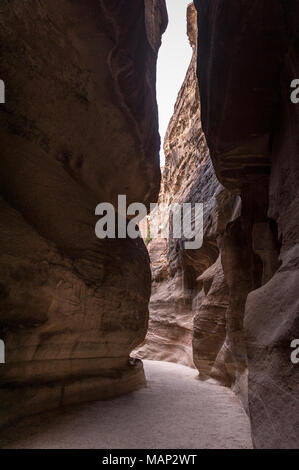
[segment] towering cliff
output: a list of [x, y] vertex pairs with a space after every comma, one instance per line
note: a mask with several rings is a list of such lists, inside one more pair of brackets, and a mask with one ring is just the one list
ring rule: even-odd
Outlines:
[[[173, 203], [204, 203], [203, 242], [201, 249], [191, 250], [184, 249], [184, 240], [173, 239], [171, 232], [169, 240], [158, 238], [152, 240], [148, 245], [151, 262], [153, 279], [150, 312], [149, 330], [145, 343], [137, 351], [137, 357], [172, 361], [198, 368], [200, 379], [213, 378], [223, 384], [234, 387], [241, 396], [246, 406], [246, 375], [247, 366], [244, 354], [240, 357], [239, 352], [244, 346], [241, 324], [233, 324], [234, 311], [228, 311], [231, 279], [225, 279], [220, 255], [221, 247], [224, 243], [230, 248], [224, 238], [224, 234], [227, 224], [239, 213], [239, 199], [221, 186], [216, 177], [210, 157], [201, 123], [200, 101], [196, 73], [197, 45], [197, 34], [196, 11], [191, 3], [187, 12], [187, 31], [193, 54], [191, 62], [176, 102], [174, 113], [169, 125], [164, 144], [166, 160], [163, 172], [159, 203], [169, 205]], [[227, 259], [224, 266], [229, 278], [232, 260]]]
[[128, 204], [137, 201], [148, 205], [158, 198], [160, 180], [158, 124], [155, 85], [157, 52], [167, 20], [164, 0], [131, 0], [129, 9], [127, 0], [14, 0], [2, 2], [0, 16], [0, 78], [6, 85], [6, 104], [0, 104], [0, 135], [1, 141], [0, 190], [0, 339], [5, 341], [6, 364], [0, 366], [0, 426], [26, 415], [81, 401], [105, 398], [130, 391], [144, 384], [142, 363], [128, 360], [132, 349], [137, 357], [168, 360], [198, 368], [200, 380], [212, 379], [235, 390], [249, 414], [256, 448], [299, 446], [299, 366], [291, 362], [291, 340], [299, 338], [298, 294], [299, 268], [299, 159], [298, 138], [299, 106], [290, 101], [290, 82], [299, 76], [298, 26], [299, 8], [297, 0], [197, 0], [188, 7], [187, 30], [193, 55], [164, 141], [166, 160], [158, 202], [165, 204], [204, 203], [203, 244], [199, 249], [185, 249], [184, 240], [155, 238], [148, 245], [153, 280], [148, 334], [146, 338], [151, 280], [149, 255], [142, 240], [95, 238], [95, 207], [103, 201], [117, 205], [118, 194], [126, 194]]
[[[296, 183], [298, 175], [298, 107], [290, 101], [291, 81], [298, 76], [298, 30], [294, 24], [299, 12], [297, 2], [266, 1], [254, 2], [198, 0], [198, 46], [196, 48], [195, 13], [191, 5], [188, 10], [188, 33], [194, 53], [186, 78], [180, 92], [164, 144], [166, 159], [159, 202], [204, 202], [204, 242], [200, 250], [185, 250], [182, 243], [171, 238], [167, 241], [153, 240], [149, 245], [153, 276], [153, 293], [150, 304], [150, 327], [146, 342], [138, 352], [140, 356], [174, 361], [196, 366], [203, 380], [212, 378], [225, 385], [232, 387], [240, 397], [251, 419], [255, 447], [299, 447], [298, 422], [299, 370], [291, 361], [291, 341], [299, 337], [297, 303], [298, 265], [298, 191]], [[201, 110], [195, 76], [196, 58], [199, 83]]]
[[146, 332], [150, 289], [150, 272], [147, 252], [142, 240], [119, 239], [98, 240], [95, 235], [95, 207], [101, 202], [116, 203], [118, 194], [126, 194], [128, 202], [138, 201], [147, 204], [157, 198], [160, 180], [159, 157], [159, 141], [155, 92], [156, 59], [161, 37], [167, 21], [164, 0], [132, 0], [128, 9], [126, 0], [28, 0], [24, 2], [14, 0], [1, 4], [0, 61], [1, 78], [6, 84], [6, 104], [0, 107], [1, 162], [0, 279], [0, 336], [5, 342], [7, 363], [0, 368], [1, 425], [26, 414], [84, 400], [103, 398], [130, 391], [144, 382], [142, 365], [130, 366], [128, 360], [130, 351], [142, 341]]
[[[152, 269], [152, 294], [150, 302], [150, 315], [149, 328], [145, 344], [137, 352], [138, 357], [172, 361], [188, 365], [193, 365], [192, 356], [192, 338], [193, 324], [192, 301], [193, 294], [192, 285], [195, 281], [192, 267], [187, 267], [179, 241], [172, 238], [168, 240], [159, 237], [151, 240], [148, 246]], [[173, 116], [169, 124], [164, 143], [165, 163], [162, 173], [161, 188], [158, 203], [162, 204], [181, 203], [186, 201], [204, 167], [209, 178], [211, 166], [208, 162], [208, 152], [201, 127], [199, 104], [199, 95], [196, 77], [196, 10], [190, 6], [188, 10], [187, 24], [189, 41], [193, 51], [192, 59], [176, 102]], [[218, 184], [214, 177], [213, 184]], [[201, 148], [197, 148], [195, 141]]]
[[232, 314], [230, 328], [238, 330], [244, 326], [244, 332], [235, 336], [239, 348], [245, 342], [246, 347], [239, 350], [241, 359], [247, 350], [249, 373], [249, 409], [255, 447], [296, 448], [299, 444], [298, 398], [299, 394], [299, 367], [291, 362], [291, 341], [299, 336], [298, 298], [297, 289], [299, 277], [298, 249], [299, 235], [298, 175], [299, 171], [298, 146], [298, 106], [290, 101], [290, 82], [299, 75], [298, 26], [299, 5], [297, 1], [266, 0], [256, 1], [196, 0], [199, 27], [198, 74], [201, 97], [203, 127], [218, 179], [231, 193], [240, 195], [242, 202], [241, 215], [226, 228], [222, 246], [222, 262], [230, 290], [229, 310]]
[[[192, 366], [192, 314], [191, 310], [192, 296], [185, 279], [182, 263], [180, 246], [173, 239], [167, 240], [159, 237], [152, 240], [148, 246], [152, 269], [152, 294], [150, 302], [150, 315], [149, 328], [145, 344], [137, 352], [138, 356], [148, 358], [172, 361]], [[194, 29], [195, 21], [190, 18], [191, 11], [194, 18], [195, 10], [189, 8], [189, 36], [190, 44], [193, 49], [193, 57], [176, 102], [174, 114], [169, 125], [164, 143], [165, 163], [162, 174], [161, 188], [158, 203], [168, 205], [174, 202], [183, 202], [200, 173], [199, 165], [206, 163], [208, 155], [205, 145], [203, 154], [194, 147], [194, 138], [199, 139], [193, 132], [193, 126], [197, 130], [201, 128], [199, 110], [198, 89], [196, 81], [196, 35]]]

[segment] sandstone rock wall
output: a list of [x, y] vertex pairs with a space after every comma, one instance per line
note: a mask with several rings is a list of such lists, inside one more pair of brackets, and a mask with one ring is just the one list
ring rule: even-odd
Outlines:
[[[186, 365], [193, 366], [192, 353], [193, 318], [192, 307], [193, 285], [196, 281], [192, 266], [186, 268], [182, 248], [177, 240], [172, 239], [154, 238], [148, 245], [152, 268], [152, 294], [150, 302], [150, 314], [149, 329], [145, 343], [137, 352], [137, 357], [178, 362]], [[190, 44], [193, 49], [193, 57], [177, 99], [174, 113], [169, 125], [164, 143], [165, 167], [163, 168], [159, 204], [183, 203], [186, 199], [192, 188], [198, 179], [202, 168], [208, 168], [208, 153], [201, 127], [199, 107], [199, 95], [196, 80], [196, 10], [190, 7], [188, 18], [188, 32]], [[210, 178], [214, 178], [210, 171], [211, 167], [207, 171]]]
[[[198, 74], [201, 97], [203, 127], [218, 178], [231, 193], [240, 195], [242, 200], [241, 215], [227, 226], [222, 242], [222, 261], [230, 293], [228, 327], [233, 332], [230, 336], [241, 362], [248, 358], [249, 377], [248, 396], [254, 443], [257, 448], [299, 448], [298, 402], [299, 394], [299, 367], [291, 362], [291, 340], [299, 337], [298, 304], [298, 228], [299, 216], [298, 193], [298, 107], [290, 101], [290, 85], [292, 80], [298, 77], [298, 24], [299, 10], [297, 1], [263, 0], [258, 2], [233, 0], [196, 0], [199, 27]], [[236, 367], [236, 371], [242, 383], [242, 368]]]
[[147, 252], [141, 240], [98, 240], [95, 236], [95, 206], [101, 202], [117, 202], [117, 194], [126, 194], [129, 202], [152, 202], [157, 198], [160, 178], [159, 159], [159, 141], [155, 92], [156, 59], [161, 37], [167, 21], [164, 0], [132, 0], [128, 9], [126, 0], [29, 0], [23, 1], [14, 0], [0, 4], [0, 63], [1, 77], [6, 85], [6, 104], [0, 106], [1, 169], [0, 175], [1, 197], [0, 244], [0, 335], [6, 345], [6, 364], [0, 368], [0, 425], [26, 414], [84, 400], [104, 398], [129, 391], [144, 383], [142, 365], [128, 366], [129, 352], [143, 340], [146, 332], [151, 279]]
[[[203, 202], [204, 206], [203, 246], [196, 250], [185, 250], [183, 240], [168, 239], [153, 239], [148, 246], [151, 261], [153, 282], [150, 304], [150, 318], [148, 335], [144, 344], [136, 352], [138, 357], [178, 362], [192, 367], [197, 366], [201, 380], [212, 378], [225, 385], [235, 387], [236, 392], [240, 392], [246, 405], [246, 375], [247, 365], [244, 353], [240, 358], [240, 350], [244, 348], [242, 319], [235, 321], [237, 306], [228, 311], [231, 292], [238, 284], [236, 276], [233, 284], [229, 241], [225, 239], [225, 231], [227, 224], [239, 214], [239, 198], [223, 188], [217, 179], [213, 168], [201, 123], [200, 101], [196, 75], [197, 39], [196, 9], [190, 4], [187, 14], [187, 30], [190, 44], [193, 49], [193, 57], [177, 99], [174, 114], [169, 125], [164, 144], [166, 159], [162, 180], [159, 202], [164, 204], [191, 202]], [[222, 263], [220, 254], [224, 250], [229, 259]]]

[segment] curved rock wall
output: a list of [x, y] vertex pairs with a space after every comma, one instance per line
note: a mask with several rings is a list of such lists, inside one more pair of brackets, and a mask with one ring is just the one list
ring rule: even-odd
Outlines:
[[[187, 30], [190, 43], [193, 50], [193, 57], [177, 99], [174, 114], [169, 125], [164, 144], [166, 159], [159, 198], [159, 202], [165, 204], [191, 202], [204, 202], [204, 235], [203, 246], [197, 250], [184, 250], [183, 241], [177, 240], [153, 239], [148, 246], [151, 261], [153, 282], [150, 309], [149, 331], [145, 343], [136, 351], [137, 357], [178, 362], [198, 369], [201, 380], [213, 378], [223, 384], [235, 387], [236, 391], [241, 391], [246, 403], [246, 362], [244, 355], [240, 358], [239, 340], [242, 333], [242, 326], [240, 321], [234, 323], [233, 316], [238, 314], [234, 310], [228, 311], [230, 292], [234, 287], [224, 276], [231, 277], [232, 265], [229, 242], [225, 240], [224, 234], [227, 224], [239, 214], [239, 198], [223, 188], [217, 179], [213, 168], [201, 123], [200, 101], [196, 74], [197, 38], [196, 10], [192, 4], [188, 7], [187, 18]], [[222, 268], [220, 252], [226, 250], [227, 261]], [[239, 381], [245, 382], [241, 389]]]
[[[192, 308], [193, 288], [192, 284], [196, 281], [192, 266], [186, 266], [182, 249], [178, 241], [171, 238], [167, 240], [160, 238], [155, 238], [148, 245], [152, 268], [152, 294], [150, 302], [150, 315], [149, 328], [145, 344], [137, 352], [137, 357], [177, 362], [194, 367], [192, 357], [193, 313]], [[177, 99], [174, 114], [169, 124], [164, 144], [165, 164], [163, 168], [159, 204], [181, 203], [185, 201], [204, 168], [206, 169], [206, 178], [213, 178], [208, 162], [208, 153], [201, 127], [199, 107], [199, 95], [196, 80], [196, 9], [189, 7], [188, 30], [190, 44], [193, 49], [193, 57]], [[218, 184], [214, 177], [214, 185]], [[200, 149], [194, 143], [195, 139]]]
[[117, 194], [126, 194], [129, 202], [153, 202], [157, 198], [160, 178], [159, 159], [159, 141], [155, 92], [155, 74], [157, 53], [167, 20], [164, 0], [132, 0], [130, 9], [125, 0], [28, 0], [24, 2], [13, 0], [2, 5], [0, 19], [1, 77], [6, 85], [6, 104], [0, 107], [1, 161], [0, 282], [0, 335], [6, 345], [6, 364], [0, 368], [1, 425], [26, 414], [84, 400], [104, 398], [129, 391], [144, 383], [142, 365], [128, 366], [129, 352], [143, 340], [146, 332], [151, 279], [147, 252], [142, 240], [98, 240], [95, 236], [95, 206], [101, 202], [117, 202]]
[[[153, 275], [153, 293], [150, 304], [150, 326], [146, 342], [138, 352], [139, 356], [173, 361], [197, 367], [200, 378], [216, 380], [224, 385], [232, 387], [240, 397], [251, 418], [253, 439], [256, 447], [299, 447], [297, 403], [299, 394], [298, 366], [291, 362], [291, 341], [299, 337], [297, 304], [298, 264], [298, 217], [298, 107], [290, 101], [290, 82], [298, 76], [298, 30], [295, 25], [299, 13], [296, 1], [259, 1], [219, 0], [212, 2], [197, 0], [198, 20], [198, 48], [196, 44], [195, 10], [190, 6], [188, 12], [188, 32], [194, 55], [176, 104], [174, 115], [170, 123], [165, 142], [166, 165], [163, 174], [160, 202], [204, 202], [204, 243], [200, 250], [184, 250], [181, 242], [153, 240], [149, 246]], [[201, 110], [195, 76], [195, 56], [197, 56], [197, 73], [199, 81]]]
[[298, 448], [299, 442], [298, 408], [299, 386], [299, 367], [291, 362], [291, 341], [299, 337], [298, 306], [298, 200], [298, 107], [290, 101], [290, 82], [298, 76], [298, 22], [299, 10], [297, 1], [264, 0], [260, 1], [216, 0], [212, 2], [205, 0], [196, 0], [199, 26], [198, 74], [201, 96], [203, 126], [217, 175], [222, 184], [230, 191], [241, 196], [242, 202], [241, 216], [228, 226], [225, 232], [222, 260], [230, 291], [229, 309], [232, 313], [230, 328], [244, 331], [234, 335], [242, 361], [247, 351], [249, 374], [249, 409], [255, 446], [259, 448]]

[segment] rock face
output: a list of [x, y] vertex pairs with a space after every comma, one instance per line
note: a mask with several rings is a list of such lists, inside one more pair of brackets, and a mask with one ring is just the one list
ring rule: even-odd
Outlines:
[[[299, 217], [298, 190], [298, 107], [290, 101], [290, 82], [298, 76], [298, 30], [295, 23], [299, 13], [297, 2], [266, 1], [254, 2], [198, 0], [198, 49], [196, 45], [195, 11], [191, 5], [188, 10], [188, 34], [194, 53], [187, 75], [178, 97], [173, 118], [170, 123], [165, 142], [166, 165], [163, 174], [159, 202], [204, 202], [203, 246], [198, 250], [185, 250], [182, 243], [175, 240], [152, 240], [149, 247], [153, 276], [153, 293], [150, 304], [150, 326], [146, 341], [138, 351], [139, 356], [173, 361], [196, 366], [202, 379], [212, 378], [232, 388], [240, 397], [251, 419], [255, 447], [299, 447], [298, 423], [299, 367], [291, 362], [291, 341], [299, 337], [297, 289], [298, 279], [298, 221]], [[195, 76], [196, 58], [200, 92], [201, 112]]]
[[143, 340], [146, 333], [150, 290], [150, 274], [148, 254], [142, 241], [126, 239], [98, 240], [93, 232], [97, 219], [94, 215], [96, 205], [102, 202], [116, 203], [118, 194], [126, 194], [128, 202], [154, 202], [160, 189], [159, 142], [155, 93], [155, 73], [157, 53], [167, 20], [164, 0], [133, 0], [129, 9], [125, 0], [53, 0], [19, 2], [14, 0], [1, 6], [1, 77], [6, 85], [6, 104], [0, 107], [1, 162], [0, 281], [0, 336], [6, 343], [6, 364], [0, 366], [1, 425], [21, 416], [66, 404], [124, 393], [141, 385], [144, 381], [142, 365], [128, 366], [129, 352]]
[[[150, 315], [149, 328], [145, 344], [136, 353], [138, 357], [177, 362], [186, 365], [193, 366], [192, 353], [193, 318], [192, 307], [193, 285], [197, 280], [192, 266], [187, 265], [180, 242], [171, 238], [167, 240], [159, 237], [152, 239], [148, 246], [152, 268], [152, 294], [150, 302]], [[159, 204], [181, 203], [187, 200], [190, 192], [202, 172], [202, 168], [206, 168], [207, 177], [212, 177], [211, 172], [212, 168], [208, 161], [208, 152], [201, 129], [199, 106], [199, 96], [196, 75], [196, 10], [190, 7], [188, 17], [188, 32], [190, 44], [193, 49], [193, 56], [184, 82], [179, 93], [175, 107], [175, 111], [168, 128], [164, 144], [165, 160], [165, 166], [162, 173], [162, 180], [159, 200]], [[197, 144], [201, 146], [201, 151], [194, 143], [195, 139]], [[213, 183], [217, 185], [214, 177]]]
[[[194, 6], [190, 4], [187, 14], [187, 29], [193, 55], [186, 77], [178, 96], [173, 117], [170, 122], [164, 144], [166, 159], [159, 199], [160, 204], [182, 203], [187, 202], [204, 204], [203, 236], [203, 246], [199, 249], [186, 251], [182, 240], [175, 240], [171, 235], [168, 241], [161, 238], [153, 239], [149, 245], [153, 281], [150, 305], [150, 318], [148, 334], [145, 343], [136, 351], [137, 357], [171, 361], [198, 368], [200, 379], [213, 378], [225, 385], [232, 386], [237, 390], [241, 389], [240, 382], [246, 381], [246, 372], [247, 366], [244, 354], [240, 357], [240, 349], [244, 347], [244, 340], [240, 342], [243, 330], [242, 325], [233, 319], [236, 314], [237, 304], [228, 312], [230, 291], [238, 286], [236, 277], [232, 279], [230, 260], [224, 261], [222, 266], [220, 253], [225, 245], [227, 251], [231, 250], [229, 242], [225, 240], [225, 230], [228, 223], [238, 215], [239, 207], [239, 198], [223, 188], [217, 180], [210, 158], [201, 123], [200, 104], [196, 73], [197, 43], [196, 38], [197, 34], [196, 13]], [[246, 403], [246, 383], [242, 388], [242, 397]]]
[[290, 82], [299, 75], [298, 26], [299, 7], [297, 1], [264, 0], [257, 2], [248, 1], [196, 0], [199, 26], [198, 74], [201, 97], [203, 127], [218, 178], [231, 193], [240, 195], [242, 202], [241, 215], [227, 226], [222, 242], [222, 261], [229, 289], [230, 328], [240, 332], [233, 335], [242, 362], [247, 350], [249, 374], [249, 409], [255, 446], [259, 448], [299, 448], [299, 420], [298, 409], [299, 387], [299, 367], [291, 362], [291, 341], [299, 336], [298, 295], [299, 267], [298, 257], [299, 249], [299, 211], [298, 176], [299, 172], [298, 137], [299, 107], [290, 101]]

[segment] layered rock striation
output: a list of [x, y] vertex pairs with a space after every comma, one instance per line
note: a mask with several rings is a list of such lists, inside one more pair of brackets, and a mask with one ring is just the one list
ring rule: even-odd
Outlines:
[[[170, 233], [170, 238], [167, 240], [160, 236], [151, 240], [148, 246], [152, 269], [152, 293], [150, 303], [150, 317], [148, 334], [145, 343], [137, 352], [137, 357], [177, 362], [193, 367], [192, 352], [193, 318], [192, 309], [193, 287], [196, 277], [192, 266], [187, 266], [182, 247], [179, 241], [173, 239]], [[187, 201], [189, 194], [204, 168], [206, 168], [207, 177], [211, 177], [211, 166], [208, 161], [208, 152], [201, 129], [199, 106], [199, 94], [196, 79], [196, 27], [196, 10], [190, 6], [188, 17], [188, 33], [190, 44], [193, 49], [193, 56], [183, 84], [178, 95], [173, 116], [169, 124], [164, 143], [165, 165], [162, 171], [162, 177], [161, 188], [158, 203], [169, 207], [172, 203], [180, 203]], [[213, 183], [217, 185], [215, 177]], [[202, 146], [200, 151], [197, 146]]]
[[148, 245], [152, 268], [152, 294], [150, 302], [150, 314], [149, 329], [145, 343], [137, 351], [137, 357], [178, 362], [198, 369], [200, 378], [204, 380], [212, 378], [225, 385], [235, 387], [236, 391], [241, 391], [246, 404], [246, 376], [247, 364], [244, 355], [240, 356], [240, 349], [244, 347], [241, 322], [236, 322], [233, 318], [236, 312], [228, 309], [232, 286], [230, 261], [222, 259], [221, 252], [231, 250], [229, 242], [225, 240], [225, 231], [229, 222], [238, 216], [240, 205], [238, 196], [233, 195], [217, 181], [202, 128], [199, 93], [196, 74], [197, 52], [197, 34], [196, 11], [191, 3], [187, 12], [187, 31], [193, 54], [191, 62], [176, 102], [174, 113], [169, 125], [164, 144], [166, 162], [163, 171], [159, 203], [169, 205], [176, 203], [203, 203], [204, 208], [203, 227], [203, 243], [201, 248], [195, 250], [185, 249], [184, 240], [174, 239], [170, 230], [170, 239], [154, 238]]
[[[185, 250], [182, 242], [171, 238], [167, 241], [152, 240], [149, 246], [153, 275], [153, 293], [150, 304], [150, 326], [146, 342], [138, 352], [140, 356], [173, 361], [197, 367], [200, 379], [213, 379], [234, 389], [241, 399], [251, 419], [254, 443], [257, 448], [280, 448], [299, 447], [298, 424], [299, 368], [291, 360], [291, 342], [299, 337], [297, 304], [298, 262], [298, 191], [296, 182], [298, 174], [298, 106], [291, 102], [291, 82], [298, 76], [298, 31], [295, 25], [299, 12], [296, 2], [267, 1], [253, 2], [197, 0], [198, 20], [198, 48], [196, 44], [195, 11], [191, 5], [188, 10], [188, 33], [194, 53], [186, 78], [180, 92], [164, 144], [166, 161], [159, 200], [163, 202], [204, 202], [203, 247], [197, 250]], [[200, 100], [196, 84], [195, 66], [199, 82]]]
[[129, 9], [125, 0], [55, 1], [51, 0], [19, 2], [15, 0], [1, 5], [1, 76], [6, 86], [6, 104], [0, 107], [1, 162], [0, 281], [0, 337], [5, 341], [6, 363], [0, 366], [0, 425], [5, 424], [21, 416], [75, 402], [109, 397], [129, 391], [144, 384], [142, 364], [128, 365], [129, 354], [146, 334], [151, 280], [148, 255], [142, 240], [120, 239], [100, 240], [95, 237], [95, 208], [101, 201], [116, 204], [118, 194], [126, 194], [128, 203], [137, 201], [148, 204], [157, 198], [160, 182], [158, 125], [155, 92], [155, 76], [157, 52], [167, 20], [164, 0], [133, 0]]
[[254, 445], [259, 448], [299, 448], [298, 402], [299, 392], [299, 367], [291, 361], [291, 341], [299, 337], [298, 304], [298, 222], [299, 216], [298, 193], [298, 106], [290, 102], [291, 82], [298, 77], [298, 2], [291, 0], [287, 4], [281, 0], [252, 2], [196, 0], [199, 26], [198, 74], [201, 97], [203, 127], [216, 173], [220, 181], [231, 193], [240, 195], [242, 202], [241, 215], [229, 225], [225, 231], [223, 265], [231, 274], [228, 279], [230, 294], [229, 308], [233, 314], [231, 328], [243, 327], [238, 347], [245, 341], [245, 348], [240, 349], [240, 357], [247, 353], [249, 376], [248, 398]]

